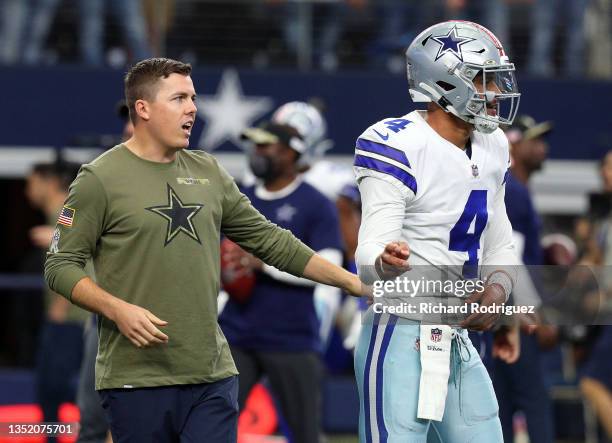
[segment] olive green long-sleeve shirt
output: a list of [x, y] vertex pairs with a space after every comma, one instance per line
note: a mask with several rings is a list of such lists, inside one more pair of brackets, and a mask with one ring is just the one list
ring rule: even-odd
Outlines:
[[47, 257], [44, 273], [50, 288], [69, 299], [77, 282], [86, 276], [84, 269], [87, 259], [92, 257], [98, 285], [115, 296], [149, 310], [169, 324], [162, 330], [170, 337], [167, 344], [139, 349], [123, 336], [112, 321], [99, 317], [99, 348], [96, 364], [96, 389], [158, 386], [212, 382], [237, 374], [227, 343], [217, 323], [217, 299], [220, 281], [220, 232], [269, 264], [300, 277], [313, 252], [290, 233], [267, 221], [239, 191], [233, 180], [211, 155], [200, 151], [179, 151], [172, 163], [158, 163], [145, 160], [135, 155], [124, 145], [118, 145], [83, 167], [73, 184], [57, 224], [58, 230]]

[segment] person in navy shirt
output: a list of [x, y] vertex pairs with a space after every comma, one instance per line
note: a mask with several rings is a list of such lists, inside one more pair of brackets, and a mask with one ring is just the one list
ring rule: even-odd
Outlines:
[[[543, 257], [540, 242], [541, 221], [535, 209], [528, 187], [528, 180], [534, 172], [540, 170], [547, 154], [548, 148], [545, 137], [552, 129], [552, 124], [548, 122], [538, 123], [530, 116], [523, 115], [517, 117], [512, 125], [506, 130], [513, 164], [506, 176], [506, 187], [505, 200], [508, 217], [512, 225], [517, 250], [522, 252], [523, 263], [528, 266], [543, 265]], [[554, 442], [551, 402], [545, 385], [540, 362], [540, 350], [536, 334], [522, 332], [520, 356], [516, 363], [510, 365], [498, 359], [493, 360], [493, 382], [499, 404], [499, 413], [505, 441], [509, 442], [513, 441], [513, 414], [520, 409], [526, 418], [530, 441], [549, 443]]]
[[[282, 413], [290, 430], [293, 442], [319, 442], [321, 361], [322, 346], [314, 300], [315, 291], [335, 291], [335, 288], [313, 284], [307, 280], [295, 277], [265, 265], [242, 250], [234, 250], [228, 259], [230, 266], [243, 272], [254, 271], [255, 284], [247, 300], [230, 297], [220, 316], [219, 323], [230, 345], [239, 373], [239, 403], [242, 408], [251, 389], [265, 374], [268, 378], [273, 392], [279, 401]], [[336, 264], [342, 263], [342, 247], [336, 208], [326, 197], [302, 179], [298, 172], [297, 161], [306, 148], [298, 132], [291, 126], [273, 123], [268, 123], [259, 128], [250, 128], [243, 133], [243, 138], [253, 145], [249, 160], [251, 170], [259, 180], [256, 184], [240, 189], [259, 211], [273, 222], [290, 231], [307, 245]]]

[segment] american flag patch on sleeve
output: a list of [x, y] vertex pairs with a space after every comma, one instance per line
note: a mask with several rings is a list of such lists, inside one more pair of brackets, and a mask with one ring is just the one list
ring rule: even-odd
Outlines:
[[63, 226], [71, 227], [73, 223], [75, 214], [76, 211], [74, 209], [64, 206], [61, 211], [58, 218], [58, 224], [65, 225]]

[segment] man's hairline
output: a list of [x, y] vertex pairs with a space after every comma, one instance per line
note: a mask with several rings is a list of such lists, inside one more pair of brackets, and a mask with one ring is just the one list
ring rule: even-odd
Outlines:
[[[149, 101], [147, 102], [152, 103], [156, 101], [160, 88], [158, 85], [162, 80], [167, 79], [173, 74], [176, 74], [191, 78], [191, 72], [185, 74], [178, 72], [172, 72], [166, 75], [158, 76], [152, 86], [152, 87], [156, 89], [151, 99], [146, 98], [144, 97], [136, 98], [133, 103], [134, 111], [136, 115], [134, 117], [138, 117], [136, 109], [136, 102], [140, 100]], [[128, 102], [128, 121], [135, 127], [137, 120], [132, 120], [131, 115], [129, 115], [129, 111], [132, 109]], [[194, 91], [195, 94], [195, 88]]]
[[181, 75], [185, 77], [190, 77], [190, 74], [185, 74], [178, 72], [171, 72], [171, 73], [157, 77], [155, 81], [152, 85], [151, 87], [156, 89], [151, 100], [149, 100], [145, 98], [139, 98], [135, 99], [134, 104], [139, 100], [143, 100], [150, 101], [150, 102], [155, 101], [158, 93], [159, 93], [160, 87], [158, 85], [161, 81], [169, 78], [172, 74], [176, 74]]

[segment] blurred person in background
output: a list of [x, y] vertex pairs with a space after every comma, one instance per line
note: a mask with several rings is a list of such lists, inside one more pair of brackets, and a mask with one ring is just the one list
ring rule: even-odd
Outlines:
[[143, 13], [147, 24], [148, 34], [148, 39], [153, 56], [164, 56], [166, 42], [165, 39], [168, 33], [172, 28], [174, 24], [175, 18], [176, 0], [143, 0]]
[[585, 362], [580, 371], [580, 391], [593, 409], [609, 441], [612, 441], [612, 357], [612, 326], [608, 325], [601, 326], [597, 336], [594, 340], [594, 344], [587, 357]]
[[[276, 123], [286, 124], [295, 128], [303, 138], [306, 148], [298, 160], [298, 170], [305, 181], [324, 195], [336, 206], [344, 248], [344, 267], [355, 274], [356, 270], [354, 257], [360, 220], [360, 204], [359, 195], [352, 168], [326, 159], [324, 155], [333, 145], [333, 141], [326, 139], [327, 125], [322, 112], [324, 105], [319, 99], [314, 99], [309, 103], [296, 101], [287, 103], [279, 107], [273, 114], [271, 120]], [[340, 293], [320, 292], [315, 291], [315, 304], [321, 325], [321, 337], [324, 343], [328, 343], [340, 304]], [[350, 296], [344, 303], [365, 303], [365, 299], [354, 299]]]
[[581, 252], [581, 262], [585, 264], [598, 265], [612, 265], [612, 221], [610, 216], [612, 212], [612, 149], [606, 153], [606, 155], [601, 159], [599, 172], [601, 177], [602, 187], [600, 192], [596, 192], [589, 195], [589, 211], [588, 215], [577, 220], [575, 228], [575, 233]]
[[[541, 220], [535, 209], [528, 187], [529, 180], [533, 173], [541, 169], [547, 155], [548, 147], [545, 137], [552, 129], [552, 122], [537, 123], [531, 116], [521, 115], [505, 130], [510, 146], [512, 164], [506, 175], [506, 188], [505, 201], [509, 220], [512, 226], [515, 244], [526, 267], [543, 265], [543, 253], [540, 242]], [[546, 386], [540, 362], [540, 350], [537, 336], [524, 330], [521, 335], [521, 349], [519, 359], [512, 365], [500, 360], [495, 360], [493, 368], [493, 382], [499, 404], [499, 413], [505, 441], [510, 442], [514, 441], [513, 418], [515, 411], [522, 411], [526, 417], [529, 436], [532, 442], [550, 443], [554, 441], [552, 406]], [[556, 332], [546, 329], [543, 333], [550, 334]], [[519, 292], [525, 285], [514, 289]], [[514, 298], [524, 295], [514, 293]]]
[[[324, 116], [325, 104], [320, 98], [311, 98], [308, 103], [296, 101], [287, 103], [279, 107], [272, 115], [272, 121], [287, 124], [297, 129], [307, 146], [305, 153], [299, 159], [299, 169], [305, 181], [327, 197], [336, 206], [344, 249], [343, 267], [356, 274], [355, 255], [360, 219], [360, 197], [353, 170], [350, 166], [325, 158], [325, 154], [333, 147], [333, 141], [325, 138], [327, 130], [327, 124]], [[345, 297], [337, 291], [336, 293], [315, 291], [315, 306], [321, 325], [321, 338], [323, 342], [326, 367], [331, 372], [352, 371], [352, 352], [361, 326], [359, 310], [367, 308], [366, 298]]]
[[[51, 422], [58, 421], [58, 408], [62, 402], [74, 402], [76, 391], [76, 378], [79, 371], [83, 346], [83, 326], [88, 314], [48, 288], [46, 294], [46, 317], [41, 332], [37, 357], [37, 390], [38, 400], [43, 411], [44, 421]], [[42, 249], [49, 249], [57, 239], [57, 231], [54, 226], [58, 219], [63, 217], [63, 205], [68, 193], [69, 185], [76, 176], [79, 165], [59, 161], [53, 163], [44, 163], [36, 164], [27, 178], [26, 195], [33, 206], [42, 210], [47, 218], [47, 224], [32, 228], [30, 234], [32, 242]]]
[[0, 64], [14, 64], [19, 61], [24, 39], [24, 27], [27, 20], [27, 16], [29, 8], [29, 0], [0, 0]]
[[[604, 157], [601, 162], [600, 170], [602, 179], [603, 188], [599, 196], [591, 196], [592, 213], [597, 216], [602, 220], [599, 231], [598, 240], [602, 253], [603, 264], [607, 267], [612, 266], [612, 149]], [[612, 276], [609, 272], [605, 274], [609, 277], [606, 281], [607, 288], [612, 288]]]
[[[97, 314], [91, 314], [85, 326], [83, 356], [80, 372], [78, 389], [76, 398], [80, 413], [80, 425], [77, 443], [101, 443], [112, 441], [107, 420], [98, 395], [95, 389], [95, 363], [98, 347]], [[133, 124], [129, 117], [129, 108], [123, 99], [118, 105], [116, 109], [117, 114], [123, 123], [121, 142], [127, 141], [133, 134]]]
[[61, 0], [41, 0], [32, 2], [28, 15], [28, 21], [26, 25], [27, 32], [24, 37], [23, 52], [21, 61], [28, 64], [36, 64], [43, 63], [43, 59], [46, 42], [57, 13]]
[[284, 0], [268, 0], [269, 5], [281, 5], [283, 9], [283, 32], [285, 43], [291, 54], [295, 56], [299, 53], [301, 42], [306, 38], [310, 38], [302, 14], [305, 8], [312, 8], [310, 15], [316, 22], [316, 32], [311, 30], [313, 55], [322, 69], [328, 71], [332, 71], [336, 69], [339, 63], [336, 51], [336, 47], [344, 29], [344, 20], [349, 8], [362, 9], [366, 5], [368, 0], [335, 0], [313, 4], [306, 2], [299, 2]]
[[392, 72], [399, 72], [405, 69], [402, 53], [427, 21], [426, 12], [432, 2], [426, 2], [399, 0], [382, 0], [376, 6], [381, 19], [380, 31], [370, 50], [372, 54], [372, 61], [378, 66], [383, 66]]
[[110, 8], [119, 23], [129, 54], [128, 60], [135, 61], [142, 60], [151, 56], [151, 49], [147, 40], [147, 29], [142, 6], [142, 0], [79, 0], [80, 4], [79, 41], [82, 61], [86, 64], [94, 66], [100, 66], [104, 64], [104, 20], [106, 9]]
[[[590, 195], [589, 215], [578, 220], [576, 226], [576, 236], [581, 244], [582, 254], [580, 263], [599, 270], [599, 280], [601, 287], [596, 295], [595, 307], [600, 314], [608, 315], [612, 314], [612, 275], [610, 271], [612, 264], [612, 149], [605, 154], [600, 163], [600, 172], [602, 184], [601, 191]], [[612, 377], [612, 360], [610, 356], [612, 352], [612, 327], [608, 325], [603, 325], [596, 331], [597, 335], [591, 339], [592, 345], [580, 370], [580, 390], [595, 412], [609, 440], [612, 440]]]
[[[86, 64], [94, 66], [100, 66], [104, 64], [104, 20], [107, 6], [111, 9], [120, 26], [125, 41], [130, 53], [130, 60], [140, 60], [148, 57], [151, 53], [147, 40], [146, 26], [143, 14], [141, 0], [78, 0], [79, 16], [79, 32], [78, 39], [81, 61]], [[35, 2], [30, 13], [28, 29], [24, 46], [23, 61], [28, 64], [38, 64], [44, 62], [43, 51], [61, 0], [40, 0]], [[120, 60], [125, 64], [125, 60]]]
[[[370, 57], [375, 66], [382, 66], [394, 73], [400, 73], [405, 69], [403, 52], [420, 30], [437, 22], [453, 19], [473, 20], [478, 12], [480, 2], [467, 0], [432, 0], [427, 2], [412, 0], [388, 0], [370, 1], [381, 21], [379, 27], [380, 31], [374, 42], [369, 46]], [[507, 41], [501, 37], [499, 41]]]
[[[320, 322], [315, 304], [315, 294], [319, 292], [321, 299], [338, 298], [337, 289], [298, 278], [267, 265], [237, 247], [224, 253], [228, 266], [241, 272], [253, 273], [255, 281], [252, 292], [241, 300], [229, 293], [230, 298], [219, 318], [220, 325], [230, 345], [239, 373], [239, 403], [241, 410], [252, 388], [264, 375], [268, 377], [272, 391], [278, 398], [282, 412], [291, 433], [291, 441], [306, 443], [320, 441], [321, 386], [322, 378], [321, 353], [323, 345]], [[299, 172], [298, 160], [308, 147], [297, 129], [289, 125], [270, 122], [258, 128], [244, 130], [243, 138], [251, 143], [249, 164], [253, 174], [261, 181], [242, 189], [255, 208], [276, 224], [292, 232], [320, 255], [337, 265], [342, 264], [342, 249], [336, 208], [326, 197], [306, 182]]]
[[567, 76], [577, 77], [583, 74], [586, 63], [584, 47], [585, 41], [585, 14], [591, 0], [537, 0], [533, 2], [531, 21], [531, 32], [529, 50], [529, 57], [527, 69], [531, 75], [543, 77], [552, 77], [555, 73], [553, 57], [555, 37], [558, 23], [563, 20], [566, 29], [563, 35], [563, 60], [562, 73]]
[[[329, 199], [337, 208], [344, 249], [344, 267], [351, 272], [356, 272], [354, 257], [360, 220], [360, 199], [352, 168], [346, 165], [325, 159], [325, 153], [333, 147], [333, 141], [326, 138], [327, 124], [323, 114], [324, 104], [319, 98], [312, 98], [308, 102], [294, 101], [283, 104], [275, 110], [271, 118], [272, 123], [285, 124], [297, 130], [305, 145], [305, 151], [300, 154], [297, 165], [298, 171], [305, 182], [312, 186]], [[339, 292], [315, 291], [315, 305], [321, 326], [320, 331], [324, 345], [328, 343], [341, 301]], [[246, 187], [255, 185], [257, 177], [248, 168], [242, 179], [242, 185]], [[354, 299], [350, 297], [345, 299], [343, 305], [366, 304], [365, 299]], [[333, 358], [333, 350], [329, 350], [328, 357]], [[348, 311], [354, 311], [355, 307], [349, 306]]]

